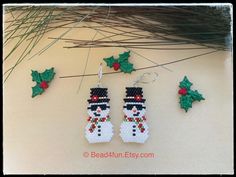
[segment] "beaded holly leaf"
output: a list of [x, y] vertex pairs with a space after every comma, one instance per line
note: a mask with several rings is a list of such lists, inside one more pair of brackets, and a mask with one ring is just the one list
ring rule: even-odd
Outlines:
[[180, 107], [186, 111], [187, 112], [189, 108], [192, 108], [192, 104], [194, 101], [198, 101], [205, 100], [205, 98], [196, 90], [191, 90], [191, 86], [194, 85], [188, 80], [189, 79], [185, 76], [183, 80], [181, 81], [179, 85], [180, 89], [178, 92], [181, 96], [180, 97], [180, 102], [179, 100], [180, 106]]
[[35, 81], [36, 83], [37, 84], [33, 87], [32, 88], [32, 97], [34, 97], [43, 93], [48, 87], [48, 85], [54, 77], [55, 74], [53, 66], [51, 69], [47, 69], [42, 73], [40, 73], [37, 71], [32, 70], [31, 77], [32, 75], [32, 81]]
[[107, 66], [109, 66], [111, 68], [113, 67], [116, 71], [120, 69], [122, 72], [127, 73], [131, 73], [131, 72], [136, 70], [133, 68], [133, 64], [128, 61], [128, 59], [130, 56], [130, 51], [126, 52], [125, 52], [121, 54], [119, 54], [119, 56], [116, 60], [113, 56], [106, 58], [102, 59], [106, 62]]

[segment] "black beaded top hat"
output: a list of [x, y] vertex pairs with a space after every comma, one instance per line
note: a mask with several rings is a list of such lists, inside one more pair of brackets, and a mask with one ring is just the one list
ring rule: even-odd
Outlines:
[[126, 98], [123, 100], [126, 102], [141, 102], [143, 103], [147, 100], [143, 99], [143, 92], [141, 87], [126, 87]]
[[91, 89], [90, 95], [90, 99], [88, 99], [88, 102], [91, 103], [98, 103], [105, 102], [109, 102], [110, 100], [107, 96], [107, 88], [102, 88], [96, 87], [98, 88], [91, 88], [90, 91]]

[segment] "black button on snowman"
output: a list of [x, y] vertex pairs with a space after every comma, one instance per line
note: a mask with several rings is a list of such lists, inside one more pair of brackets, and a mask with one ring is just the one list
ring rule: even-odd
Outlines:
[[110, 108], [109, 103], [108, 103], [110, 99], [107, 96], [107, 88], [102, 88], [96, 87], [98, 88], [91, 88], [91, 98], [88, 100], [89, 104], [88, 108], [89, 120], [88, 118], [89, 123], [87, 125], [85, 129], [85, 136], [89, 142], [89, 143], [93, 143], [108, 142], [110, 141], [113, 135], [113, 126], [110, 121], [109, 114]]
[[130, 142], [143, 143], [147, 140], [148, 136], [148, 127], [146, 123], [145, 112], [146, 114], [146, 108], [144, 103], [146, 99], [143, 99], [143, 92], [141, 87], [127, 87], [126, 90], [126, 97], [124, 100], [125, 102], [123, 111], [125, 115], [124, 121], [122, 123], [120, 129], [120, 135], [123, 141], [126, 142]]

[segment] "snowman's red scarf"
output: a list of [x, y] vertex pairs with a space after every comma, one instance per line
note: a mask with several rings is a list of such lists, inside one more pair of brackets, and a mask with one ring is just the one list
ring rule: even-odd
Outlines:
[[97, 123], [100, 122], [105, 122], [110, 121], [110, 117], [108, 115], [107, 117], [99, 118], [94, 118], [90, 117], [89, 116], [88, 121], [92, 123], [89, 129], [90, 132], [92, 133], [97, 126]]
[[134, 118], [127, 117], [125, 114], [124, 119], [125, 117], [125, 121], [130, 122], [135, 122], [138, 126], [138, 127], [140, 130], [142, 134], [145, 130], [145, 129], [142, 123], [140, 122], [145, 122], [146, 120], [145, 116]]

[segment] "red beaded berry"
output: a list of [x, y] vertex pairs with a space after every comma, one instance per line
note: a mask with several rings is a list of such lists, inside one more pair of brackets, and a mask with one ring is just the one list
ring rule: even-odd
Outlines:
[[100, 98], [99, 97], [95, 95], [91, 97], [92, 101], [96, 101]]
[[44, 89], [47, 89], [48, 87], [48, 85], [46, 81], [42, 81], [40, 84], [40, 87]]
[[116, 63], [113, 64], [113, 67], [116, 72], [120, 67], [120, 64], [116, 62]]
[[187, 93], [187, 89], [186, 88], [182, 88], [177, 92], [182, 95], [186, 95]]
[[137, 101], [141, 101], [142, 100], [142, 96], [140, 95], [136, 95], [134, 99]]

